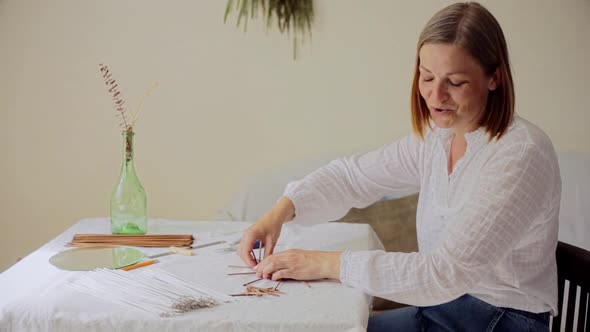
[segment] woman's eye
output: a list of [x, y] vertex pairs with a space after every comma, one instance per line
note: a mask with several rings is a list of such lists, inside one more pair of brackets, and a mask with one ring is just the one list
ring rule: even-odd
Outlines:
[[424, 83], [425, 82], [428, 82], [433, 81], [433, 78], [427, 77], [423, 78]]
[[466, 83], [465, 81], [461, 82], [454, 82], [450, 80], [449, 81], [448, 80], [449, 84], [455, 87], [461, 86], [462, 85]]

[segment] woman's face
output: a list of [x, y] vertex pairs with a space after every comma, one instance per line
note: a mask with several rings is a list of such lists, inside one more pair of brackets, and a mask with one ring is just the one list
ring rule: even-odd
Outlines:
[[478, 129], [478, 121], [483, 112], [486, 105], [489, 91], [496, 89], [497, 83], [496, 74], [490, 76], [485, 74], [484, 70], [474, 58], [461, 47], [450, 44], [426, 44], [421, 47], [419, 54], [419, 90], [428, 107], [432, 119], [437, 127], [453, 129], [456, 134], [462, 134]]

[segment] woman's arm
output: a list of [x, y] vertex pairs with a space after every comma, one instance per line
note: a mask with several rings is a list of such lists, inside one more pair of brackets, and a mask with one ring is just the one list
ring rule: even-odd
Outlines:
[[418, 190], [420, 186], [420, 150], [422, 143], [413, 133], [400, 140], [370, 152], [349, 157], [337, 159], [309, 174], [301, 180], [289, 183], [284, 193], [292, 202], [295, 208], [295, 215], [294, 222], [298, 222], [310, 224], [336, 220], [342, 217], [353, 207], [364, 207], [390, 194], [401, 191]]
[[479, 185], [477, 191], [468, 201], [457, 218], [448, 227], [441, 243], [436, 249], [428, 253], [386, 253], [381, 251], [343, 252], [341, 258], [340, 280], [345, 284], [362, 289], [368, 293], [412, 305], [427, 306], [448, 302], [472, 290], [487, 272], [512, 251], [530, 228], [534, 219], [543, 211], [541, 204], [560, 204], [547, 199], [560, 196], [555, 194], [559, 189], [559, 172], [551, 161], [534, 145], [520, 144], [511, 147], [494, 160], [479, 175]]
[[285, 194], [269, 212], [244, 232], [238, 253], [244, 262], [252, 268], [256, 263], [249, 253], [256, 238], [262, 240], [265, 245], [265, 260], [257, 267], [258, 274], [268, 278], [272, 275], [273, 279], [282, 278], [307, 279], [328, 278], [338, 278], [340, 267], [340, 253], [289, 251], [270, 256], [273, 251], [283, 223], [292, 219], [300, 223], [315, 223], [339, 219], [352, 207], [364, 207], [396, 191], [412, 189], [418, 190], [420, 184], [419, 167], [421, 142], [412, 133], [398, 141], [371, 152], [347, 158], [338, 159], [308, 175], [304, 179], [288, 184]]

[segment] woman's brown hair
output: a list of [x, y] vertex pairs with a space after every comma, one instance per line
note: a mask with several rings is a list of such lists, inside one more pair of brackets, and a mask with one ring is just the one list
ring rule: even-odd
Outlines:
[[479, 124], [484, 127], [490, 139], [499, 138], [505, 133], [513, 118], [515, 100], [513, 82], [505, 37], [499, 24], [492, 14], [480, 4], [473, 2], [453, 4], [436, 13], [425, 26], [418, 40], [416, 60], [411, 96], [412, 121], [414, 130], [420, 137], [424, 137], [424, 126], [430, 127], [430, 114], [427, 106], [419, 91], [419, 53], [422, 46], [426, 44], [453, 44], [461, 47], [477, 60], [488, 76], [498, 72], [498, 87], [489, 94], [487, 104]]

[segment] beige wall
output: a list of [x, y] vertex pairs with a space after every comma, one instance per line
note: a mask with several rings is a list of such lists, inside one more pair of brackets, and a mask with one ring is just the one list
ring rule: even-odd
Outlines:
[[[210, 219], [243, 180], [255, 173], [311, 156], [334, 156], [375, 147], [409, 132], [408, 95], [417, 36], [429, 17], [450, 1], [336, 0], [316, 0], [317, 21], [313, 31], [313, 43], [305, 46], [297, 63], [291, 59], [291, 41], [275, 32], [265, 33], [259, 21], [250, 23], [247, 34], [235, 28], [235, 15], [226, 26], [222, 22], [225, 0], [148, 1], [0, 0], [0, 231], [0, 272], [83, 217], [108, 215], [110, 193], [118, 176], [120, 161], [120, 137], [110, 100], [99, 77], [97, 64], [104, 61], [111, 66], [127, 99], [133, 103], [155, 79], [161, 84], [147, 100], [136, 129], [136, 154], [138, 173], [148, 193], [149, 216], [179, 219]], [[557, 149], [590, 153], [590, 127], [588, 119], [590, 88], [590, 0], [506, 0], [484, 2], [500, 21], [509, 42], [516, 83], [518, 113], [541, 126], [550, 135]]]

